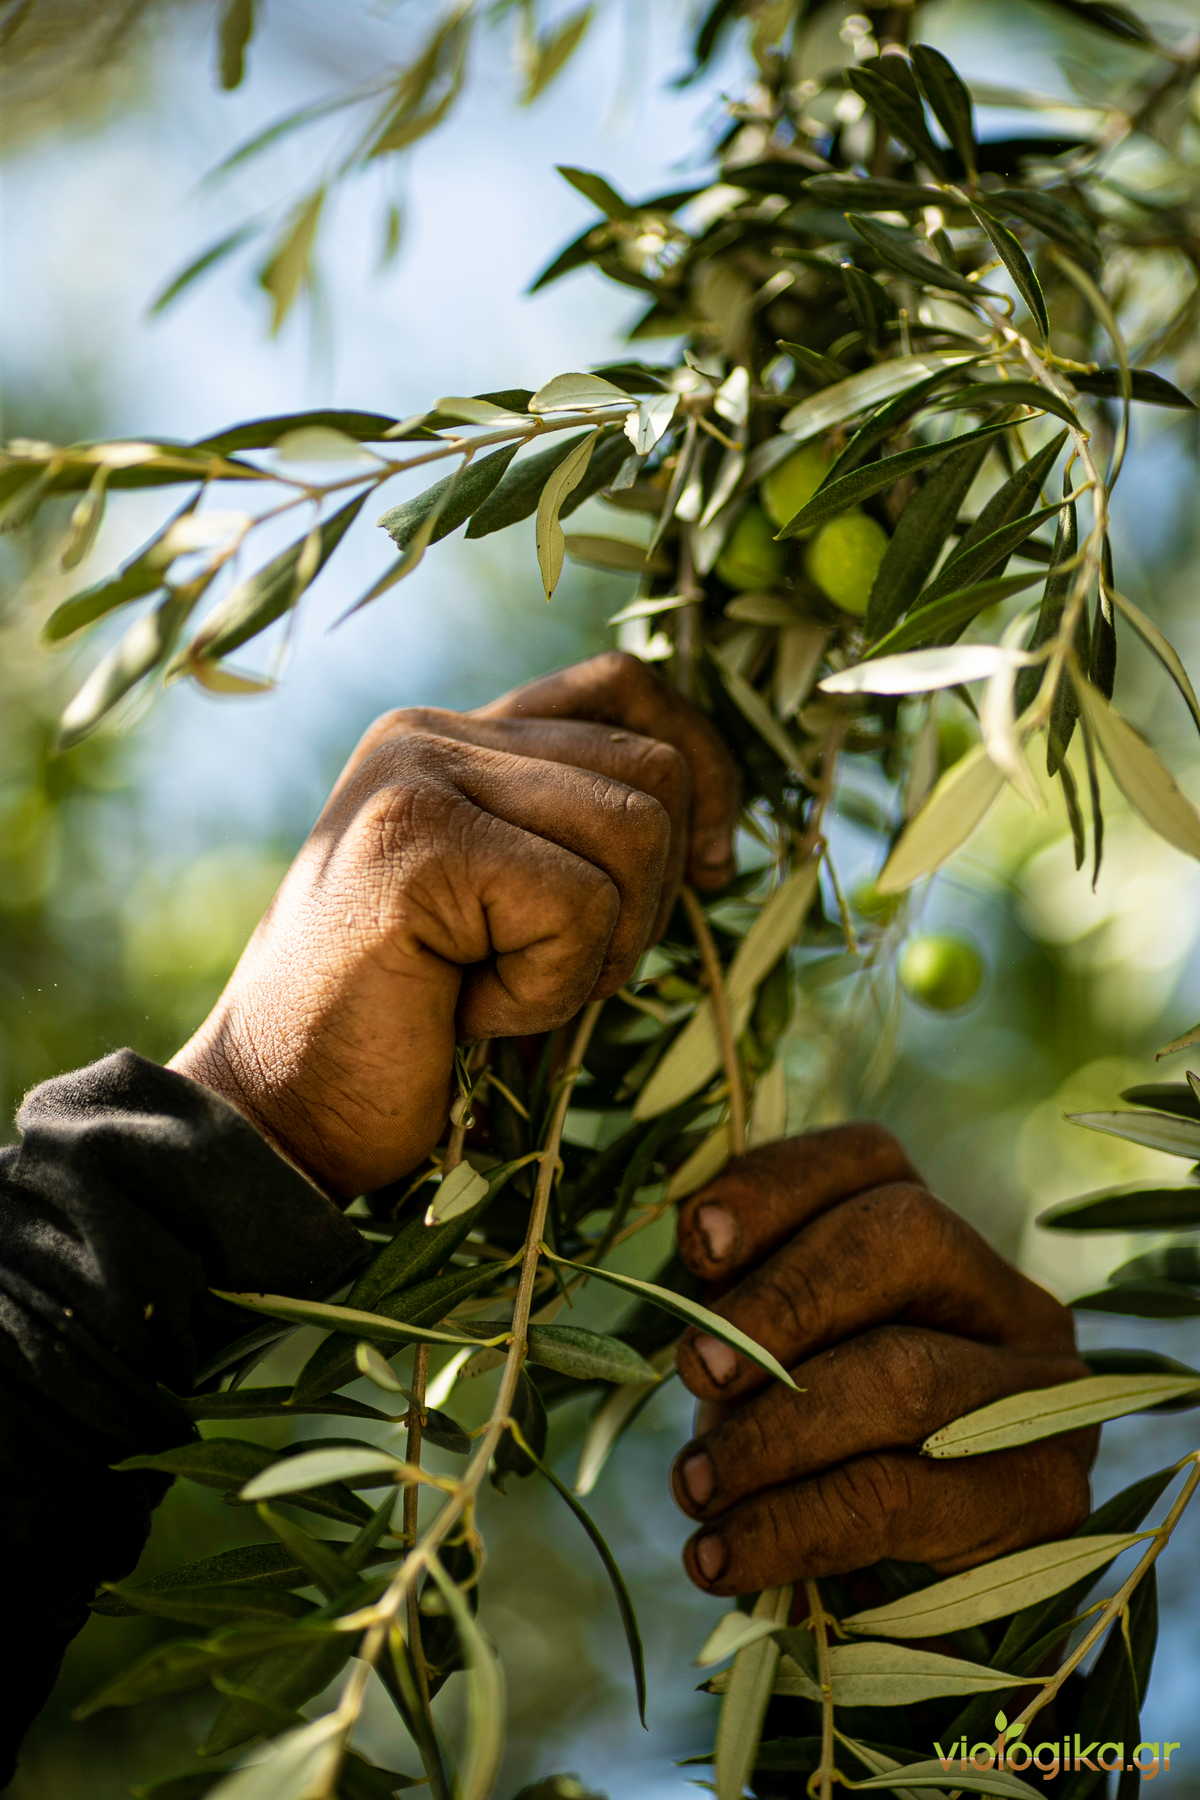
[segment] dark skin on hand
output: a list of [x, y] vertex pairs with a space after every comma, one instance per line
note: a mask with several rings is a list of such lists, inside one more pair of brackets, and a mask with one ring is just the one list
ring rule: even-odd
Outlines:
[[[455, 1041], [546, 1033], [622, 986], [665, 926], [683, 881], [716, 892], [733, 876], [738, 772], [711, 724], [637, 659], [612, 652], [530, 684], [470, 714], [416, 708], [385, 715], [364, 734], [212, 1013], [171, 1065], [223, 1095], [307, 1176], [339, 1200], [395, 1181], [427, 1157], [445, 1128]], [[1086, 1515], [1094, 1433], [1076, 1433], [993, 1455], [936, 1463], [916, 1454], [922, 1439], [952, 1417], [1009, 1394], [1082, 1376], [1069, 1312], [1005, 1261], [924, 1187], [898, 1143], [877, 1125], [850, 1124], [763, 1146], [734, 1161], [680, 1211], [679, 1253], [709, 1288], [713, 1307], [783, 1360], [803, 1392], [783, 1388], [714, 1338], [690, 1330], [679, 1346], [679, 1374], [702, 1405], [700, 1433], [678, 1455], [671, 1478], [676, 1501], [700, 1526], [684, 1550], [687, 1574], [709, 1592], [731, 1595], [901, 1557], [947, 1572], [1071, 1531]]]

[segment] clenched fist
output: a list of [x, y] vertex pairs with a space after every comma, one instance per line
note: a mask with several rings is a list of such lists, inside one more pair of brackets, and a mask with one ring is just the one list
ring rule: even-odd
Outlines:
[[617, 990], [664, 926], [683, 877], [709, 890], [732, 876], [737, 783], [732, 760], [707, 721], [636, 659], [613, 652], [530, 685], [468, 715], [420, 708], [387, 714], [366, 732], [212, 1013], [171, 1066], [223, 1094], [299, 1167], [339, 1198], [386, 1184], [418, 1164], [438, 1140], [447, 1115], [455, 1040], [537, 1033], [567, 1022], [586, 1002]]
[[681, 1379], [717, 1418], [676, 1458], [672, 1486], [681, 1509], [702, 1523], [685, 1548], [685, 1567], [696, 1584], [722, 1596], [863, 1568], [884, 1557], [922, 1562], [945, 1574], [1071, 1531], [1086, 1517], [1095, 1432], [1081, 1431], [966, 1460], [933, 1461], [917, 1454], [920, 1443], [943, 1423], [1007, 1395], [1087, 1375], [1076, 1353], [1070, 1312], [991, 1250], [971, 1227], [927, 1192], [896, 1140], [876, 1125], [850, 1124], [765, 1146], [731, 1162], [717, 1180], [685, 1202], [678, 1225], [681, 1258], [718, 1296], [711, 1306], [782, 1360], [802, 1391], [786, 1389], [712, 1336], [689, 1330], [677, 1353]]

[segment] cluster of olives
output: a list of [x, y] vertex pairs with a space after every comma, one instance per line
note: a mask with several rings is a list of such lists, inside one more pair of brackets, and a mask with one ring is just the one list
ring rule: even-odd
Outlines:
[[[758, 486], [760, 501], [753, 501], [742, 510], [716, 563], [716, 572], [729, 586], [746, 591], [761, 591], [778, 585], [783, 577], [787, 552], [786, 543], [775, 536], [811, 498], [828, 474], [832, 459], [818, 443], [802, 446], [769, 471]], [[841, 610], [860, 617], [865, 613], [875, 577], [889, 540], [883, 528], [860, 508], [851, 508], [806, 534], [806, 570], [817, 587]]]

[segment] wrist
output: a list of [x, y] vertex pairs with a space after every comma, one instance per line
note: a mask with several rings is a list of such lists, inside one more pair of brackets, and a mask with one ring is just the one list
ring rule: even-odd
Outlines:
[[323, 1167], [317, 1146], [308, 1149], [302, 1132], [288, 1124], [285, 1097], [275, 1093], [259, 1059], [242, 1046], [229, 1020], [210, 1017], [168, 1062], [167, 1067], [219, 1095], [241, 1115], [278, 1155], [326, 1195], [344, 1202], [347, 1197]]

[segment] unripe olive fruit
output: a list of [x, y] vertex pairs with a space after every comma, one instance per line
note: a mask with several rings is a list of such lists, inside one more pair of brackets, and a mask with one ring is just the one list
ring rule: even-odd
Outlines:
[[899, 961], [899, 977], [902, 985], [913, 999], [933, 1011], [952, 1012], [969, 1005], [979, 992], [985, 972], [982, 958], [972, 943], [951, 934], [925, 934], [911, 939], [906, 945]]
[[874, 881], [868, 880], [859, 884], [850, 895], [851, 903], [860, 916], [874, 923], [885, 925], [892, 921], [905, 903], [903, 894], [881, 892]]
[[809, 543], [806, 560], [809, 575], [826, 596], [846, 612], [859, 616], [865, 614], [876, 574], [888, 545], [888, 537], [880, 525], [860, 509], [855, 508], [828, 521], [816, 531]]
[[775, 525], [782, 529], [811, 498], [824, 479], [831, 465], [831, 459], [819, 444], [813, 443], [799, 448], [767, 473], [759, 484], [759, 493], [766, 512]]
[[765, 590], [776, 586], [782, 577], [786, 555], [785, 545], [775, 539], [773, 528], [762, 508], [752, 502], [740, 514], [715, 564], [716, 573], [728, 586], [747, 591]]

